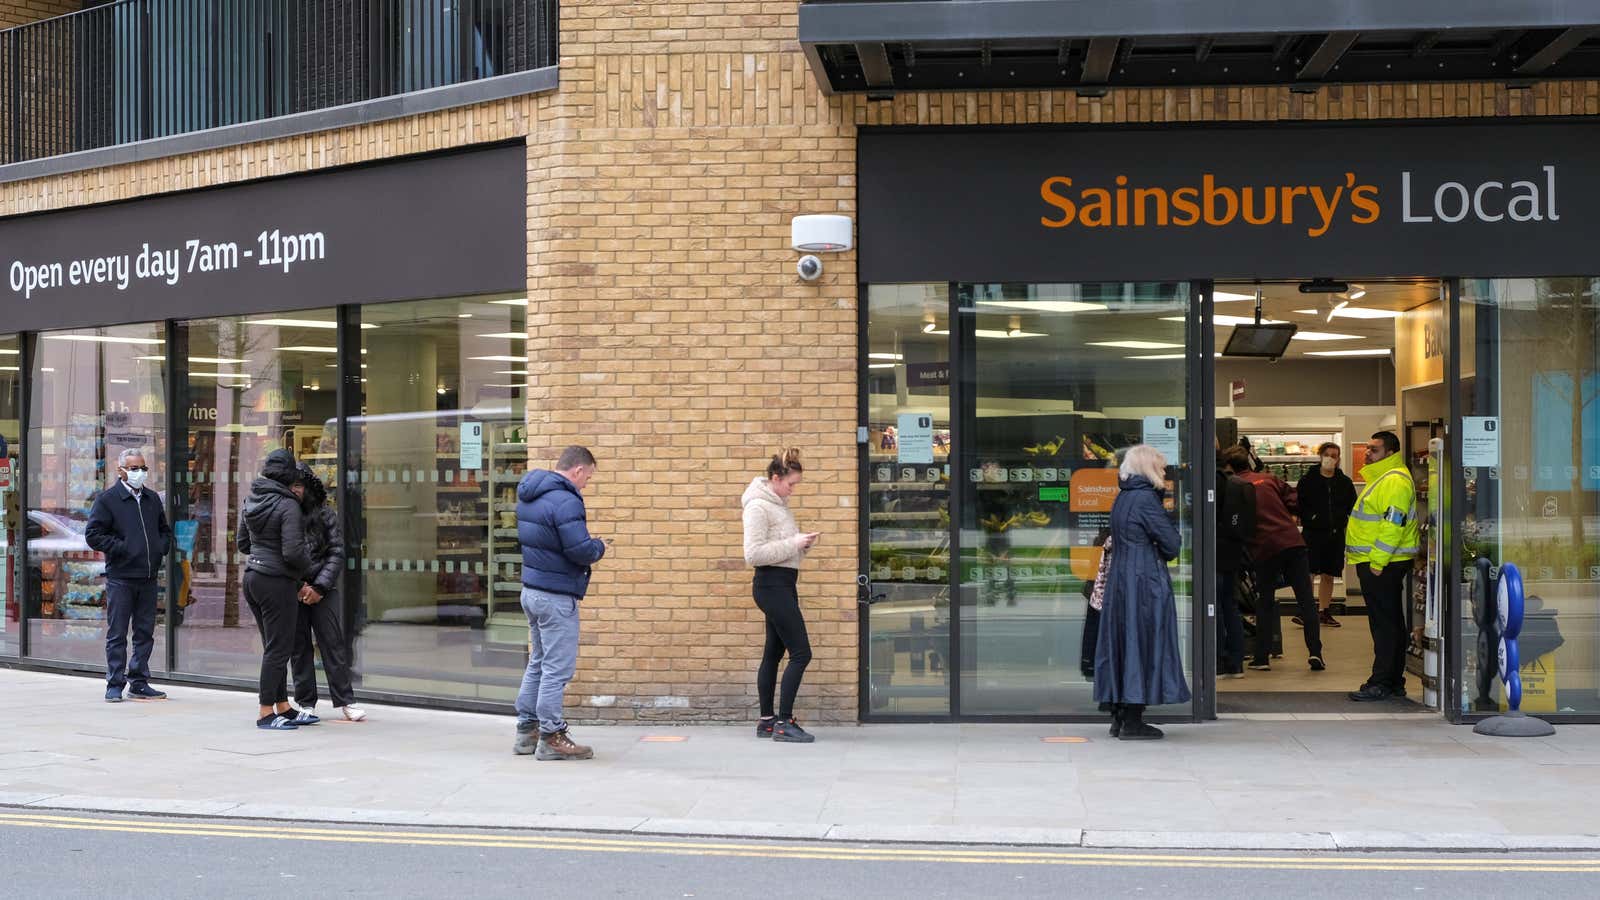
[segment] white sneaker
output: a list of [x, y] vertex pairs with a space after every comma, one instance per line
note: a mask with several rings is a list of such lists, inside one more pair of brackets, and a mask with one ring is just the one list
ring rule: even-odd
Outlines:
[[340, 708], [346, 720], [353, 722], [363, 722], [367, 717], [367, 713], [362, 709], [354, 705], [347, 705]]

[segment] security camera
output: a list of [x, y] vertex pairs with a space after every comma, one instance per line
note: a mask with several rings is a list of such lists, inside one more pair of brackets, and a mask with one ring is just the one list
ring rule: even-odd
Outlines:
[[817, 280], [822, 273], [823, 269], [822, 261], [816, 255], [805, 255], [798, 260], [796, 268], [797, 273], [801, 279], [809, 282]]

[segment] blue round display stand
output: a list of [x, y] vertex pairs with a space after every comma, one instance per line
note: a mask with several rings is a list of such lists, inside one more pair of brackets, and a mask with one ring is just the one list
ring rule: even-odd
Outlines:
[[1520, 676], [1520, 652], [1517, 639], [1523, 624], [1525, 607], [1522, 576], [1514, 563], [1505, 563], [1501, 568], [1496, 588], [1499, 674], [1506, 687], [1508, 713], [1486, 719], [1474, 726], [1474, 733], [1496, 736], [1537, 737], [1553, 735], [1556, 731], [1549, 723], [1519, 711], [1522, 695]]

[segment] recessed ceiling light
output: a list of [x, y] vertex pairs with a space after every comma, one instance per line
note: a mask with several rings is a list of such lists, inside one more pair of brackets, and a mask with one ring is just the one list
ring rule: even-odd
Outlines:
[[488, 356], [479, 356], [469, 357], [468, 359], [474, 361], [505, 362], [514, 362], [527, 363], [527, 356], [490, 355]]
[[[337, 321], [288, 318], [266, 318], [268, 319], [247, 320], [245, 324], [259, 326], [292, 327], [332, 330], [337, 328]], [[359, 327], [364, 330], [377, 329], [380, 326], [370, 323], [362, 323]]]
[[1217, 290], [1213, 292], [1213, 303], [1232, 302], [1251, 301], [1255, 299], [1254, 294], [1241, 294], [1227, 291]]
[[12, 349], [6, 349], [0, 348], [0, 355], [19, 355], [21, 351]]
[[871, 369], [890, 369], [895, 368], [895, 364], [891, 363], [869, 363], [868, 368]]
[[161, 339], [79, 334], [48, 334], [40, 336], [44, 340], [53, 340], [117, 344], [148, 345], [162, 345], [165, 341]]
[[[1332, 315], [1333, 318], [1366, 319], [1391, 319], [1400, 317], [1402, 313], [1398, 311], [1357, 307], [1347, 305], [1334, 311]], [[1322, 314], [1313, 309], [1302, 309], [1293, 311], [1298, 314], [1312, 316], [1321, 316]]]
[[190, 378], [239, 379], [248, 379], [252, 376], [242, 373], [212, 372], [206, 371], [188, 372]]
[[[1213, 314], [1212, 319], [1213, 324], [1220, 326], [1255, 325], [1256, 321], [1253, 316], [1239, 316], [1227, 314]], [[1187, 317], [1179, 316], [1162, 317], [1160, 321], [1185, 322]], [[1282, 320], [1263, 318], [1259, 324], [1286, 324]]]
[[109, 383], [114, 384], [130, 384], [130, 379], [109, 379]]
[[497, 333], [486, 333], [477, 335], [478, 337], [483, 338], [526, 340], [528, 336], [525, 332], [499, 332]]
[[467, 313], [459, 313], [458, 318], [466, 319], [467, 318], [472, 318], [473, 314], [469, 312]]
[[1357, 287], [1350, 291], [1348, 296], [1351, 301], [1358, 300], [1367, 295], [1367, 291], [1363, 288]]
[[1183, 349], [1185, 345], [1180, 343], [1173, 343], [1133, 340], [1118, 341], [1088, 342], [1093, 346], [1142, 350]]
[[1324, 351], [1307, 351], [1305, 355], [1312, 356], [1326, 356], [1331, 357], [1344, 356], [1348, 357], [1353, 356], [1389, 356], [1391, 351], [1387, 349], [1377, 348], [1368, 348], [1366, 349], [1351, 349]]
[[528, 371], [516, 370], [498, 370], [493, 373], [498, 374], [520, 376], [528, 376]]
[[[1172, 354], [1135, 355], [1123, 357], [1127, 359], [1144, 360], [1162, 360], [1183, 359], [1187, 358], [1187, 354], [1183, 353], [1176, 353]], [[1224, 355], [1219, 352], [1215, 352], [1213, 357], [1218, 358]]]
[[488, 302], [492, 304], [518, 306], [525, 307], [529, 305], [529, 301], [525, 298], [510, 299], [494, 300]]
[[1362, 335], [1311, 331], [1297, 331], [1293, 336], [1293, 340], [1320, 341], [1332, 341], [1360, 339]]
[[903, 354], [881, 352], [867, 354], [869, 359], [895, 361], [903, 361]]
[[986, 329], [976, 329], [974, 333], [977, 337], [989, 339], [1024, 338], [1047, 336], [1041, 333], [1026, 332], [1019, 329], [1000, 330]]
[[1045, 300], [1023, 301], [1001, 300], [1003, 301], [977, 301], [975, 305], [979, 307], [991, 307], [1030, 312], [1070, 313], [1084, 311], [1107, 310], [1106, 304], [1064, 300]]

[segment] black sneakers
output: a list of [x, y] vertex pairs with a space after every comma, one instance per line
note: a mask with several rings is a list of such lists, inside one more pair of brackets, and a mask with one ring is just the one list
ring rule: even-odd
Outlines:
[[793, 717], [786, 720], [780, 719], [774, 721], [772, 739], [776, 742], [810, 743], [815, 741], [815, 737], [803, 729]]
[[107, 687], [104, 697], [105, 701], [109, 703], [118, 703], [123, 702], [123, 688], [119, 687]]
[[1309, 659], [1309, 665], [1311, 670], [1320, 672], [1325, 670], [1326, 666], [1322, 657], [1318, 656], [1311, 656]]
[[776, 719], [774, 718], [759, 719], [755, 731], [755, 735], [758, 739], [769, 738], [773, 738]]
[[167, 694], [152, 688], [147, 684], [132, 684], [128, 690], [128, 698], [135, 700], [143, 700], [150, 701], [167, 699]]

